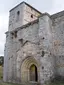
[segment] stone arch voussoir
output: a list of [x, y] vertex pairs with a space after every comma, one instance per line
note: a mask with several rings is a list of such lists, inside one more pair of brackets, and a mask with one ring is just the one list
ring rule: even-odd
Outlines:
[[29, 69], [32, 64], [34, 64], [37, 68], [39, 72], [39, 64], [35, 58], [33, 57], [28, 57], [24, 59], [21, 65], [21, 80], [22, 82], [26, 82], [30, 81], [29, 74]]

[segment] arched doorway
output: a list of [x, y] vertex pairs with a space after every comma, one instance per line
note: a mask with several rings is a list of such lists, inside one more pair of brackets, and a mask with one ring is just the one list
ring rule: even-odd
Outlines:
[[30, 81], [36, 81], [37, 83], [38, 79], [38, 75], [37, 68], [34, 64], [30, 66]]
[[[21, 81], [24, 82], [36, 81], [37, 83], [38, 79], [38, 75], [39, 69], [39, 65], [36, 60], [32, 57], [28, 57], [22, 62], [21, 69]], [[33, 72], [32, 70], [33, 68]], [[33, 78], [32, 76], [33, 74]], [[32, 77], [32, 78], [31, 79], [31, 77]]]

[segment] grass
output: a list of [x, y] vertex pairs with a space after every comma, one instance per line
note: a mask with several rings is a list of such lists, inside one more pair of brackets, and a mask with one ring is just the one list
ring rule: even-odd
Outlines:
[[4, 67], [0, 66], [0, 80], [2, 80], [3, 76], [3, 68]]
[[20, 84], [19, 84], [7, 83], [0, 82], [0, 85], [22, 85]]
[[[64, 85], [64, 81], [56, 81], [52, 82], [46, 85]], [[21, 84], [17, 84], [9, 83], [5, 83], [1, 82], [0, 85], [23, 85]], [[26, 85], [27, 85], [27, 84], [26, 83]], [[31, 85], [32, 85], [32, 84], [31, 83]]]
[[64, 81], [56, 81], [52, 82], [49, 84], [47, 85], [64, 85]]
[[[64, 85], [64, 82], [62, 81], [57, 81], [53, 82], [49, 83], [51, 84], [46, 84], [49, 85]], [[0, 85], [21, 85], [23, 84], [18, 84], [8, 83], [0, 82]], [[26, 85], [27, 85], [27, 84], [26, 83]], [[31, 83], [31, 85], [32, 85], [32, 84]]]
[[[54, 82], [46, 85], [64, 85], [64, 82], [59, 81], [56, 81]], [[21, 85], [23, 84], [18, 84], [6, 83], [1, 82], [0, 85]], [[27, 84], [26, 83], [26, 85], [27, 85]], [[31, 85], [32, 85], [32, 84], [31, 83]]]

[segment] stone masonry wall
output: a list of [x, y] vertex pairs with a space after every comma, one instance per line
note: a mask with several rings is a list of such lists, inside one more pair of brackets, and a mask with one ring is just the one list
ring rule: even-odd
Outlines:
[[64, 75], [64, 16], [61, 16], [59, 17], [51, 20], [53, 21], [52, 26], [52, 30], [53, 40], [54, 54], [56, 57], [56, 75], [64, 76], [63, 73]]
[[[6, 41], [5, 48], [4, 57], [5, 55], [4, 62], [4, 81], [12, 82], [10, 81], [15, 82], [17, 81], [18, 82], [22, 81], [21, 80], [20, 76], [19, 76], [19, 70], [18, 73], [17, 72], [17, 62], [18, 64], [17, 59], [18, 59], [17, 56], [19, 56], [18, 53], [18, 51], [20, 51], [24, 43], [27, 41], [37, 44], [38, 42], [38, 35], [37, 37], [38, 31], [37, 32], [38, 28], [38, 23], [37, 23], [32, 26], [32, 25], [28, 27], [27, 28], [17, 32], [16, 30], [15, 32], [16, 28], [18, 28], [27, 23], [27, 16], [28, 18], [29, 23], [30, 22], [36, 19], [38, 18], [36, 17], [38, 17], [40, 13], [37, 12], [37, 11], [26, 4], [25, 3], [24, 1], [23, 3], [14, 8], [10, 11], [9, 21], [9, 25], [8, 32], [6, 34]], [[22, 42], [20, 41], [23, 40]], [[32, 18], [31, 16], [32, 14]], [[17, 76], [16, 74], [17, 74], [18, 74]]]
[[8, 30], [11, 31], [16, 29], [17, 28], [21, 27], [21, 26], [26, 24], [37, 19], [38, 17], [39, 15], [40, 17], [40, 13], [39, 13], [34, 9], [24, 3], [21, 4], [12, 10], [10, 11], [9, 22], [9, 26]]
[[[16, 8], [10, 12], [9, 27], [9, 29], [7, 33], [6, 34], [6, 41], [4, 55], [4, 76], [3, 80], [9, 82], [15, 82], [19, 83], [23, 81], [27, 82], [31, 80], [30, 79], [28, 75], [29, 71], [30, 65], [35, 64], [36, 68], [37, 66], [38, 74], [38, 81], [39, 83], [43, 83], [50, 80], [56, 76], [57, 75], [63, 76], [64, 78], [64, 16], [57, 17], [53, 19], [50, 15], [46, 13], [41, 16], [37, 19], [37, 18], [39, 15], [40, 14], [33, 10], [29, 7], [24, 4], [23, 4], [21, 5], [20, 5]], [[16, 20], [17, 16], [16, 14], [18, 11], [19, 9], [20, 13], [21, 17], [20, 16], [18, 23]], [[29, 17], [32, 15], [30, 14], [33, 14], [33, 18]], [[27, 24], [26, 23], [28, 22], [25, 20], [28, 20], [29, 24]], [[28, 13], [28, 9], [30, 10]], [[25, 25], [23, 27], [22, 26], [22, 25]], [[32, 21], [34, 22], [29, 22]], [[38, 20], [35, 20], [36, 19]], [[34, 20], [36, 21], [33, 21]]]
[[[21, 5], [19, 5], [19, 6], [11, 11], [10, 11], [10, 16], [9, 16], [9, 26], [8, 29], [9, 31], [15, 30], [16, 28], [21, 27], [23, 25], [23, 17], [24, 17], [24, 7], [25, 7], [25, 4], [21, 4]], [[17, 13], [19, 11], [19, 14]], [[19, 18], [19, 19], [18, 18]], [[18, 19], [18, 20], [17, 20]]]
[[5, 49], [4, 54], [5, 52], [4, 63], [4, 81], [8, 81], [9, 78], [11, 78], [12, 68], [12, 40], [11, 33], [9, 31], [6, 35], [6, 40]]
[[[50, 79], [50, 77], [55, 77], [53, 76], [54, 74], [54, 58], [52, 54], [52, 42], [51, 27], [52, 27], [51, 24], [51, 20], [47, 14], [46, 14], [39, 18], [39, 21], [35, 22], [35, 23], [23, 28], [24, 29], [21, 29], [16, 32], [16, 37], [15, 34], [15, 30], [14, 32], [10, 32], [10, 37], [8, 34], [9, 38], [10, 39], [7, 39], [6, 45], [8, 41], [9, 44], [6, 46], [9, 47], [8, 50], [9, 53], [6, 52], [8, 59], [8, 68], [7, 66], [8, 70], [8, 76], [7, 74], [8, 78], [7, 81], [12, 82], [10, 81], [15, 82], [21, 82], [22, 79], [21, 78], [22, 74], [21, 76], [21, 69], [22, 71], [21, 67], [23, 60], [29, 56], [33, 57], [37, 61], [40, 66], [37, 68], [39, 68], [38, 79], [39, 82], [42, 83], [45, 81]], [[43, 53], [44, 51], [44, 55]], [[34, 63], [33, 61], [32, 63]]]
[[52, 22], [49, 15], [47, 14], [43, 14], [43, 16], [39, 18], [39, 35], [40, 45], [40, 49], [44, 51], [44, 56], [42, 57], [41, 55], [40, 60], [41, 65], [40, 72], [40, 82], [42, 83], [51, 79], [54, 78], [55, 72], [55, 67], [54, 69], [55, 65], [55, 62], [54, 64], [55, 60], [54, 62], [55, 58], [53, 55], [53, 50], [52, 37], [51, 29], [52, 27]]

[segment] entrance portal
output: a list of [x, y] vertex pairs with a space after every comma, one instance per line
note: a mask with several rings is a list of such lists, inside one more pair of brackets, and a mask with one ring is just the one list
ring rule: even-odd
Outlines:
[[39, 70], [38, 72], [39, 68], [39, 65], [36, 60], [32, 57], [27, 57], [29, 58], [26, 58], [23, 62], [21, 66], [21, 81], [24, 82], [28, 82], [32, 81], [37, 82], [38, 80], [38, 74]]
[[32, 66], [31, 64], [30, 71], [30, 81], [38, 81], [38, 77], [37, 68], [34, 64]]

